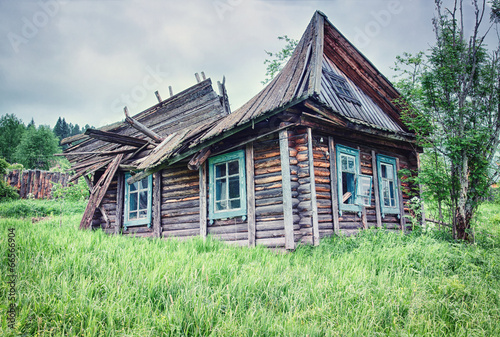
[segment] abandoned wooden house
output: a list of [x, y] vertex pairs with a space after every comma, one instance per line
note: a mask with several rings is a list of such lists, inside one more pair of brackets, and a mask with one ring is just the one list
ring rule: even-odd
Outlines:
[[123, 121], [64, 140], [74, 144], [64, 152], [71, 162], [76, 173], [73, 178], [85, 176], [92, 191], [80, 228], [100, 227], [109, 233], [147, 237], [187, 237], [211, 235], [222, 240], [240, 245], [294, 248], [300, 243], [317, 244], [321, 238], [336, 233], [351, 234], [370, 226], [404, 229], [408, 187], [397, 175], [401, 168], [418, 169], [418, 154], [414, 136], [400, 120], [401, 108], [395, 103], [400, 95], [391, 84], [320, 12], [316, 12], [288, 62], [279, 74], [259, 93], [236, 111], [231, 113], [224, 85], [219, 83], [220, 96], [212, 88], [211, 80], [203, 78], [191, 88], [163, 100], [158, 96], [159, 104]]

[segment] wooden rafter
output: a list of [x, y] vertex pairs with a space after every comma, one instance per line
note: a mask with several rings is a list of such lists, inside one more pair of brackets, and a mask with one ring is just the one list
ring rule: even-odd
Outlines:
[[108, 189], [111, 182], [118, 168], [120, 163], [123, 158], [123, 154], [119, 154], [109, 165], [108, 167], [97, 183], [93, 188], [87, 205], [79, 227], [81, 229], [88, 229], [91, 225], [92, 219], [94, 214], [96, 210], [100, 205], [103, 198]]
[[84, 133], [92, 138], [97, 139], [111, 143], [115, 143], [124, 145], [128, 145], [138, 147], [144, 146], [145, 144], [149, 144], [147, 140], [137, 138], [123, 135], [116, 133], [104, 131], [93, 129], [89, 129]]

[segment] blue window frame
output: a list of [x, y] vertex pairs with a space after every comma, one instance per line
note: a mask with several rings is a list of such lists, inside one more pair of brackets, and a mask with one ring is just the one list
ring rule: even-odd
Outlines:
[[400, 214], [398, 195], [398, 182], [396, 168], [396, 159], [385, 155], [377, 155], [377, 164], [379, 188], [379, 192], [382, 216], [383, 217], [387, 214]]
[[[133, 184], [125, 183], [124, 228], [127, 231], [127, 227], [145, 225], [151, 228], [152, 200], [152, 177], [151, 175]], [[125, 181], [132, 176], [127, 172], [125, 176]]]
[[247, 210], [246, 189], [245, 162], [245, 152], [242, 150], [237, 151], [213, 157], [208, 159], [209, 171], [209, 219], [211, 224], [216, 219], [229, 218], [242, 216], [246, 219]]
[[342, 215], [342, 211], [361, 212], [361, 205], [357, 204], [356, 191], [356, 185], [359, 174], [359, 150], [340, 145], [336, 145], [336, 151], [338, 183], [338, 198], [340, 215]]

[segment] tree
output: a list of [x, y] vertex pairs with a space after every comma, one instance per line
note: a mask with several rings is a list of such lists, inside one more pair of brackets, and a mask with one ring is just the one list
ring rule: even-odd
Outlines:
[[27, 127], [27, 129], [22, 138], [20, 143], [16, 149], [15, 156], [16, 160], [27, 168], [30, 169], [37, 169], [48, 170], [55, 161], [54, 154], [60, 152], [59, 141], [52, 131], [48, 126], [41, 126], [37, 129], [33, 126]]
[[285, 47], [280, 51], [275, 53], [265, 51], [270, 58], [265, 60], [263, 63], [267, 65], [266, 72], [266, 76], [265, 80], [261, 82], [264, 85], [271, 81], [274, 77], [277, 74], [281, 71], [283, 67], [289, 59], [298, 43], [298, 41], [290, 38], [286, 35], [278, 37], [279, 40], [284, 40], [286, 43]]
[[[486, 49], [484, 41], [490, 29], [486, 30], [485, 36], [480, 34], [482, 22], [486, 12], [486, 4], [484, 0], [473, 0], [474, 22], [470, 37], [466, 37], [464, 18], [466, 15], [462, 0], [454, 0], [452, 8], [442, 8], [442, 0], [435, 0], [436, 8], [436, 16], [433, 21], [437, 41], [426, 56], [422, 53], [415, 57], [407, 54], [398, 60], [399, 65], [411, 69], [402, 71], [406, 78], [400, 82], [400, 88], [410, 104], [405, 105], [404, 118], [410, 128], [415, 130], [419, 144], [439, 155], [446, 168], [446, 178], [450, 201], [452, 206], [452, 217], [454, 232], [458, 239], [466, 240], [470, 238], [471, 220], [480, 203], [487, 194], [490, 186], [498, 177], [500, 172], [497, 154], [500, 141], [500, 47], [492, 51]], [[498, 16], [495, 12], [500, 0], [492, 1], [491, 28]]]
[[23, 134], [26, 128], [23, 122], [19, 119], [13, 114], [6, 114], [0, 118], [0, 157], [2, 157], [8, 162], [13, 162], [14, 160], [13, 156], [15, 151], [16, 146], [19, 144]]

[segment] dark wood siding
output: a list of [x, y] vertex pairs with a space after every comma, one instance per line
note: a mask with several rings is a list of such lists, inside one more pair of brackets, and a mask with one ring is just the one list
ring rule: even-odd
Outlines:
[[187, 162], [174, 165], [165, 170], [161, 171], [162, 181], [162, 187], [161, 196], [162, 200], [161, 209], [161, 219], [162, 233], [163, 237], [173, 237], [186, 238], [200, 235], [199, 210], [199, 172], [187, 169]]

